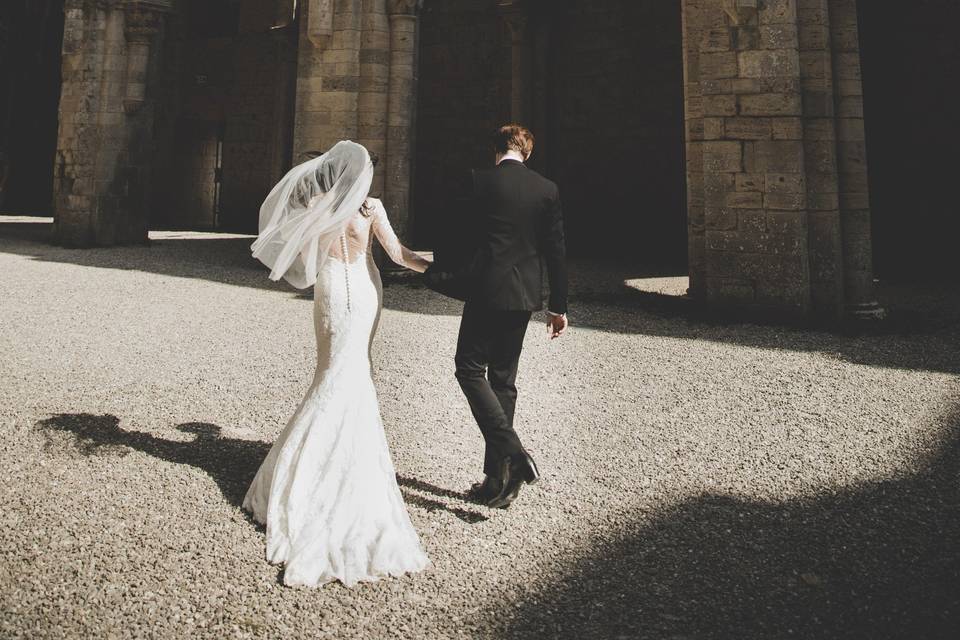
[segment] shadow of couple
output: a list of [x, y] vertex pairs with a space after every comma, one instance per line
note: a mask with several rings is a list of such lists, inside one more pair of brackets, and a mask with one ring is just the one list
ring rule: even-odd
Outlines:
[[[131, 450], [138, 450], [168, 462], [193, 466], [203, 470], [216, 482], [223, 495], [230, 504], [240, 507], [247, 489], [270, 448], [271, 444], [265, 442], [223, 437], [219, 425], [194, 421], [177, 425], [177, 430], [195, 435], [192, 441], [167, 440], [146, 432], [124, 430], [120, 428], [120, 420], [116, 415], [72, 414], [58, 414], [37, 423], [36, 427], [45, 433], [64, 432], [74, 435], [72, 445], [83, 456], [108, 455], [125, 455]], [[405, 501], [409, 504], [432, 513], [440, 511], [450, 513], [470, 525], [489, 519], [480, 512], [457, 504], [470, 505], [463, 494], [416, 479], [398, 474], [397, 480]], [[47, 448], [57, 447], [57, 443], [48, 437]]]

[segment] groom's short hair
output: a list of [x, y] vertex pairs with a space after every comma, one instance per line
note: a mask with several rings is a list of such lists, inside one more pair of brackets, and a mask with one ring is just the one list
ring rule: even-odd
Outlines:
[[525, 159], [531, 155], [535, 141], [533, 134], [526, 127], [513, 123], [502, 126], [495, 131], [492, 137], [492, 141], [494, 149], [498, 154], [503, 154], [510, 150], [521, 153]]

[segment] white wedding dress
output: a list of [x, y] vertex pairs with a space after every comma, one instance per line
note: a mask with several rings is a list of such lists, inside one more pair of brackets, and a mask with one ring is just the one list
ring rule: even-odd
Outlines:
[[382, 301], [382, 282], [370, 249], [374, 234], [393, 261], [421, 272], [428, 263], [400, 244], [378, 199], [367, 199], [367, 215], [358, 212], [321, 267], [314, 290], [314, 318], [317, 348], [317, 365], [314, 379], [299, 407], [273, 445], [246, 494], [243, 506], [257, 521], [266, 525], [267, 560], [285, 565], [283, 580], [286, 585], [317, 586], [337, 579], [347, 586], [424, 569], [429, 563], [405, 507], [383, 429], [376, 392], [371, 375], [370, 348], [378, 326]]

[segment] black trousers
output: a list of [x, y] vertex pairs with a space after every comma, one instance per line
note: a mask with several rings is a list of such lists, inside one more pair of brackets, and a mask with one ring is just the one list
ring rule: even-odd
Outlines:
[[522, 445], [513, 427], [517, 391], [515, 383], [524, 337], [531, 315], [530, 311], [507, 311], [490, 309], [468, 302], [463, 311], [456, 352], [456, 376], [485, 440], [484, 474], [496, 475], [501, 460], [522, 450]]

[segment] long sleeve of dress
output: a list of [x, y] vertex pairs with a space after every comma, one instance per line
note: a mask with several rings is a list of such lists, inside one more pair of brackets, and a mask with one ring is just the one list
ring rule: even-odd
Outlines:
[[385, 209], [381, 203], [377, 202], [372, 215], [372, 225], [375, 236], [391, 260], [399, 265], [420, 273], [424, 272], [431, 263], [401, 244], [390, 223]]

